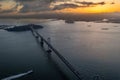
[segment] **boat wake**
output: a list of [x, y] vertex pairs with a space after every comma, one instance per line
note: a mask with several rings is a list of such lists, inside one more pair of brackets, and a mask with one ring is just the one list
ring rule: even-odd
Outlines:
[[11, 80], [23, 77], [24, 76], [31, 74], [33, 71], [34, 70], [30, 70], [30, 71], [16, 75], [11, 76], [1, 79], [2, 80]]

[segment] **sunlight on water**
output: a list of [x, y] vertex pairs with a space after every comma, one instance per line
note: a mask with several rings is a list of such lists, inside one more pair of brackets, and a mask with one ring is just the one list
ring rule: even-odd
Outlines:
[[[62, 54], [63, 55], [79, 70], [81, 74], [85, 75], [90, 78], [95, 75], [98, 74], [105, 77], [103, 78], [106, 80], [114, 80], [112, 79], [119, 80], [120, 78], [119, 76], [120, 72], [119, 68], [120, 66], [120, 57], [119, 59], [120, 53], [120, 42], [119, 44], [120, 38], [120, 24], [110, 23], [104, 23], [86, 22], [76, 22], [73, 24], [68, 24], [63, 22], [65, 21], [52, 21], [45, 24], [44, 23], [45, 27], [43, 30], [39, 30], [39, 32], [48, 37], [51, 37], [53, 42], [52, 43]], [[104, 28], [106, 29], [103, 29]]]

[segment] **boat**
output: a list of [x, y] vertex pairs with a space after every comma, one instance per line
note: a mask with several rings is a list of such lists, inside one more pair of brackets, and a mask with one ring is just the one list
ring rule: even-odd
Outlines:
[[109, 28], [102, 28], [102, 30], [109, 30]]
[[74, 20], [65, 20], [65, 23], [71, 24], [74, 23]]

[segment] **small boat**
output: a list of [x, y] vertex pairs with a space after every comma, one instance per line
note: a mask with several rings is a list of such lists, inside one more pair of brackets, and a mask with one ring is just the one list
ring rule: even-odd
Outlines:
[[88, 25], [88, 27], [91, 27], [91, 25]]
[[109, 30], [109, 28], [102, 28], [102, 30]]
[[117, 27], [119, 26], [115, 26], [113, 27]]
[[69, 23], [70, 24], [74, 23], [74, 20], [65, 20], [65, 23]]

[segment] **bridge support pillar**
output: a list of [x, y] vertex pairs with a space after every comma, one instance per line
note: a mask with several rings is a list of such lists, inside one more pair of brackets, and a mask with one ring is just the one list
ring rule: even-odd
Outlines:
[[[48, 48], [46, 52], [47, 52], [50, 56], [52, 51], [49, 47], [49, 45]], [[50, 45], [51, 41], [51, 38], [48, 38], [47, 40], [49, 43]]]
[[41, 38], [41, 42], [40, 43], [41, 47], [44, 47], [44, 42], [43, 38]]

